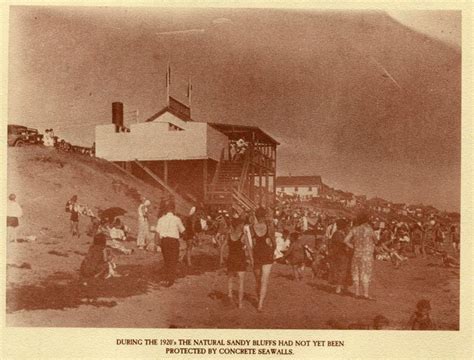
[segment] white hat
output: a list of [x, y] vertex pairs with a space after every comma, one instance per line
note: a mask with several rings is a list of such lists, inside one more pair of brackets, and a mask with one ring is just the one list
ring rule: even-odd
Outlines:
[[144, 205], [147, 206], [151, 205], [151, 202], [149, 200], [145, 200]]

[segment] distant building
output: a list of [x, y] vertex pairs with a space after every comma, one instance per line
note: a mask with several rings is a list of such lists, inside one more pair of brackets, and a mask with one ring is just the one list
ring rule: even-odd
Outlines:
[[321, 176], [279, 176], [276, 180], [276, 187], [278, 193], [287, 195], [292, 196], [297, 196], [301, 199], [309, 199], [320, 196], [323, 185], [322, 181]]

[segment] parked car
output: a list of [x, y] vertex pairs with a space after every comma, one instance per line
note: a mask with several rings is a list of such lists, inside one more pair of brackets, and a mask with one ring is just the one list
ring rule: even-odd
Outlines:
[[8, 124], [8, 146], [16, 146], [20, 147], [29, 144], [41, 144], [43, 135], [39, 134], [38, 129], [29, 128], [25, 126], [18, 125]]

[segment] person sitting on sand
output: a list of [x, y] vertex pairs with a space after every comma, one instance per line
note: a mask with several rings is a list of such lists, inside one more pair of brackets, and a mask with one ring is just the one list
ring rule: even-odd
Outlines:
[[111, 229], [109, 230], [111, 239], [114, 240], [121, 241], [125, 241], [127, 237], [123, 228], [121, 220], [118, 218], [116, 218]]
[[98, 233], [94, 236], [93, 243], [89, 249], [87, 254], [81, 264], [80, 269], [80, 274], [84, 285], [87, 285], [90, 280], [97, 279], [106, 279], [115, 276], [120, 276], [114, 272], [116, 267], [114, 261], [114, 257], [111, 251], [106, 246], [107, 239], [105, 233]]
[[299, 233], [294, 232], [290, 234], [290, 246], [283, 259], [288, 261], [292, 268], [294, 280], [299, 281], [303, 279], [305, 266], [305, 256], [304, 243], [301, 238]]
[[431, 308], [430, 301], [425, 299], [419, 300], [416, 306], [416, 310], [409, 320], [408, 325], [408, 329], [415, 330], [436, 330], [436, 326], [433, 321], [431, 317]]
[[448, 254], [445, 250], [441, 253], [443, 265], [446, 267], [457, 268], [461, 267], [460, 266], [459, 262], [453, 257], [449, 255]]
[[384, 238], [378, 243], [377, 247], [377, 251], [376, 254], [388, 254], [389, 258], [393, 264], [394, 268], [398, 269], [403, 261], [405, 261], [408, 259], [406, 257], [402, 256], [398, 253], [397, 248], [398, 248], [396, 240], [393, 238]]
[[115, 223], [115, 220], [111, 221], [110, 219], [104, 219], [102, 223], [98, 232], [104, 233], [106, 237], [106, 245], [110, 248], [115, 250], [122, 254], [129, 255], [133, 253], [133, 249], [129, 249], [122, 245], [119, 239], [112, 237], [118, 234], [119, 230], [114, 227], [113, 223]]
[[282, 260], [281, 260], [284, 256], [285, 252], [289, 249], [290, 245], [289, 232], [288, 230], [283, 230], [283, 232], [275, 232], [276, 247], [274, 253], [274, 260], [278, 262], [282, 262]]
[[[318, 278], [327, 279], [327, 274], [328, 276], [330, 266], [328, 260], [328, 246], [324, 243], [320, 243], [311, 254], [311, 260], [312, 258], [311, 265], [313, 275], [312, 279]], [[310, 247], [306, 246], [305, 248], [308, 252], [309, 248]]]

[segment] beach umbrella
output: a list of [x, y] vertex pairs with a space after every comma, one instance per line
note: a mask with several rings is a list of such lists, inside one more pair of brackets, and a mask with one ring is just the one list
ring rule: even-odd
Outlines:
[[101, 219], [105, 219], [107, 218], [112, 220], [113, 219], [119, 216], [123, 216], [123, 215], [128, 212], [122, 208], [118, 207], [110, 207], [112, 208], [108, 208], [100, 212], [100, 215], [99, 215]]

